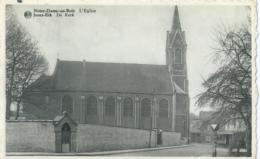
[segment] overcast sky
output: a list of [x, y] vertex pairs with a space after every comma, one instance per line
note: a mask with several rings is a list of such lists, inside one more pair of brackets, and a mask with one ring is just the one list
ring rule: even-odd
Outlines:
[[[157, 64], [161, 65], [165, 64], [166, 31], [171, 28], [174, 6], [88, 6], [80, 7], [97, 11], [95, 13], [81, 14], [78, 13], [78, 7], [65, 6], [61, 7], [47, 6], [49, 7], [23, 6], [16, 6], [15, 9], [18, 19], [38, 43], [42, 53], [47, 59], [49, 63], [49, 75], [53, 72], [56, 63], [57, 57], [62, 60], [75, 60], [82, 61], [84, 58], [86, 61], [109, 62], [152, 64]], [[217, 28], [223, 24], [231, 26], [239, 25], [245, 22], [249, 13], [247, 8], [240, 6], [179, 6], [179, 11], [182, 28], [186, 33], [187, 47], [187, 59], [189, 84], [191, 103], [190, 107], [192, 113], [198, 113], [199, 109], [195, 105], [195, 97], [201, 90], [202, 77], [207, 78], [217, 68], [210, 59], [215, 52], [211, 49], [215, 45], [214, 38], [214, 28]], [[57, 9], [64, 8], [77, 9], [76, 17], [33, 17], [29, 19], [24, 18], [24, 12], [28, 10], [39, 9], [46, 8]]]

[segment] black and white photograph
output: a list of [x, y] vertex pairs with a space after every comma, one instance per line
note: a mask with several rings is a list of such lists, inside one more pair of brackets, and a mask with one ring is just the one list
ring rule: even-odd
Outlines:
[[76, 5], [20, 4], [5, 4], [5, 79], [5, 113], [5, 132], [5, 152], [7, 157], [32, 156], [63, 156], [144, 157], [254, 157], [256, 149], [254, 133], [255, 129], [256, 89], [253, 83], [255, 79], [254, 68], [255, 63], [254, 40], [256, 34], [253, 29], [255, 22], [253, 17], [254, 3], [249, 3], [237, 5], [184, 5], [180, 3], [164, 5], [100, 5], [88, 4]]

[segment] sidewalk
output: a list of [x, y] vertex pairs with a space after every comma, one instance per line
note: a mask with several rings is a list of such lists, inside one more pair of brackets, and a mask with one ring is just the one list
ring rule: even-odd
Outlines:
[[181, 148], [190, 146], [192, 145], [179, 145], [181, 146], [176, 146], [158, 147], [151, 148], [133, 149], [121, 150], [107, 151], [97, 152], [93, 152], [75, 153], [77, 152], [69, 153], [59, 153], [41, 152], [8, 152], [7, 151], [6, 156], [99, 156], [106, 155], [119, 154], [123, 153], [140, 152], [150, 151], [159, 150], [168, 149], [177, 148]]

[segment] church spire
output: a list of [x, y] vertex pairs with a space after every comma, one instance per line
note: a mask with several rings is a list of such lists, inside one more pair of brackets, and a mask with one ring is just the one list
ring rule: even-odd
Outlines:
[[182, 30], [181, 29], [180, 18], [179, 17], [178, 6], [175, 6], [174, 14], [173, 17], [172, 30], [171, 31], [173, 32], [177, 30], [178, 29]]
[[174, 80], [179, 87], [185, 91], [187, 91], [187, 75], [186, 54], [186, 48], [187, 46], [185, 38], [185, 32], [182, 30], [180, 20], [178, 8], [179, 7], [175, 6], [171, 31], [167, 31], [166, 50], [166, 65], [168, 65], [168, 68], [170, 73], [174, 79]]

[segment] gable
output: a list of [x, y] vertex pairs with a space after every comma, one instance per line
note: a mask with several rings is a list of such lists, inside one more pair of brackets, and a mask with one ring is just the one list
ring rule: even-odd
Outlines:
[[53, 123], [55, 127], [55, 131], [61, 131], [61, 129], [64, 124], [68, 124], [71, 128], [71, 131], [76, 131], [77, 123], [71, 119], [71, 118], [67, 112], [65, 111], [62, 116], [56, 116], [53, 121]]
[[172, 41], [171, 42], [173, 46], [174, 44], [176, 41], [176, 40], [180, 40], [180, 41], [182, 45], [186, 45], [186, 42], [184, 38], [186, 38], [184, 36], [184, 32], [183, 32], [180, 30], [176, 30], [176, 33], [175, 31], [172, 37]]

